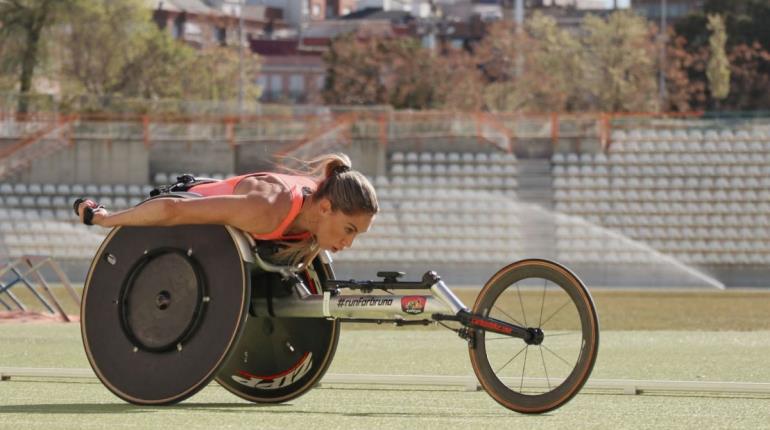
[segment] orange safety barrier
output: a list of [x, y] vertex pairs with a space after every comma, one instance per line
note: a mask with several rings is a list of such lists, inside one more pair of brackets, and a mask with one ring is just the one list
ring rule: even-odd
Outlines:
[[[52, 113], [30, 113], [0, 112], [0, 121], [42, 122], [51, 124], [30, 135], [20, 138], [19, 142], [4, 149], [0, 155], [1, 159], [30, 145], [64, 124], [97, 123], [135, 123], [141, 126], [142, 135], [138, 136], [148, 148], [154, 141], [153, 126], [191, 124], [221, 126], [222, 141], [234, 148], [244, 136], [252, 141], [269, 140], [287, 141], [287, 145], [279, 153], [287, 154], [318, 141], [333, 137], [348, 142], [356, 138], [369, 138], [384, 146], [391, 140], [412, 139], [418, 142], [422, 139], [438, 139], [475, 138], [479, 144], [490, 144], [506, 151], [513, 151], [517, 141], [529, 139], [548, 139], [555, 148], [562, 142], [574, 139], [579, 147], [581, 139], [597, 139], [602, 149], [607, 150], [611, 144], [612, 130], [618, 120], [668, 118], [699, 118], [703, 112], [666, 113], [648, 112], [610, 113], [514, 113], [423, 111], [351, 110], [318, 114], [284, 115], [182, 115], [178, 114], [158, 115], [99, 113], [86, 113], [75, 115], [63, 115]], [[77, 131], [69, 128], [65, 133], [69, 141], [77, 138]], [[179, 130], [166, 128], [159, 131], [173, 134]], [[180, 134], [183, 139], [187, 134]]]

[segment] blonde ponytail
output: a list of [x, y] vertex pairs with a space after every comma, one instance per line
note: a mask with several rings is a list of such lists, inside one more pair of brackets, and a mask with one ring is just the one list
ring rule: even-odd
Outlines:
[[[340, 153], [334, 153], [321, 156], [306, 162], [299, 161], [302, 166], [299, 170], [284, 168], [287, 172], [313, 177], [319, 183], [311, 198], [316, 202], [322, 198], [326, 198], [331, 202], [332, 210], [339, 210], [348, 215], [355, 215], [363, 213], [374, 215], [380, 210], [375, 190], [369, 180], [360, 172], [353, 170], [351, 160], [347, 155]], [[310, 264], [319, 252], [319, 248], [314, 239], [310, 238], [306, 240], [297, 242], [279, 242], [285, 248], [274, 255], [274, 259], [293, 264], [303, 263]]]

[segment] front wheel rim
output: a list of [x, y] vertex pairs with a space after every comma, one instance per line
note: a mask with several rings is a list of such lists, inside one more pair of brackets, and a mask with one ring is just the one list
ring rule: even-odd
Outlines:
[[544, 333], [543, 342], [530, 345], [521, 340], [475, 329], [475, 347], [470, 351], [472, 364], [481, 384], [494, 399], [506, 407], [524, 413], [540, 413], [555, 409], [566, 403], [582, 388], [594, 365], [598, 346], [598, 321], [590, 295], [576, 276], [558, 264], [542, 260], [528, 260], [510, 265], [493, 276], [479, 295], [473, 310], [475, 314], [491, 317], [529, 328], [540, 328]]

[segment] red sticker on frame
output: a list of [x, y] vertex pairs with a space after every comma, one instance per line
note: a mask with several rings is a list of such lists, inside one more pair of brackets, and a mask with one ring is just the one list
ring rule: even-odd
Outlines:
[[423, 312], [425, 308], [426, 301], [426, 297], [422, 296], [406, 296], [401, 298], [401, 306], [403, 311], [408, 314], [419, 314]]

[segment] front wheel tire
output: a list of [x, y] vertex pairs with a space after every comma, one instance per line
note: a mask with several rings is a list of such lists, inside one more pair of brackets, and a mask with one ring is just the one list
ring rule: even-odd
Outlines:
[[502, 269], [487, 282], [479, 294], [473, 308], [473, 314], [493, 318], [528, 328], [537, 328], [543, 331], [543, 342], [528, 344], [523, 340], [477, 329], [473, 330], [474, 341], [469, 350], [473, 369], [484, 389], [501, 405], [517, 412], [532, 414], [551, 411], [565, 404], [577, 394], [589, 377], [595, 363], [599, 344], [599, 330], [598, 317], [590, 294], [578, 277], [558, 263], [537, 259], [529, 259], [514, 263]]

